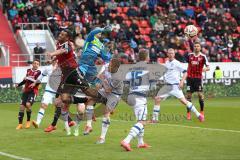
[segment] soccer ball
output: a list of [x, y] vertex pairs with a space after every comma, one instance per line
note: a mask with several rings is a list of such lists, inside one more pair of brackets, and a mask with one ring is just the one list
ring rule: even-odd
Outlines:
[[194, 37], [198, 34], [198, 30], [196, 26], [192, 25], [189, 25], [185, 27], [184, 31], [185, 35], [189, 38], [193, 38]]

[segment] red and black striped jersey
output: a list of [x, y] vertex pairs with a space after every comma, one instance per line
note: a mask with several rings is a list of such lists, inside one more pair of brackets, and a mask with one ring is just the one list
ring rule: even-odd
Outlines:
[[38, 85], [34, 86], [36, 87], [30, 88], [30, 86], [31, 84], [35, 82], [35, 81], [39, 76], [41, 73], [41, 71], [39, 70], [28, 69], [26, 75], [25, 81], [26, 79], [26, 81], [24, 89], [24, 92], [29, 92], [33, 90], [36, 95], [38, 92]]
[[58, 61], [58, 64], [62, 70], [66, 69], [67, 68], [77, 68], [78, 65], [76, 61], [74, 52], [71, 46], [69, 41], [67, 42], [66, 42], [62, 44], [58, 43], [56, 44], [57, 50], [61, 49], [65, 49], [66, 51], [66, 52], [57, 56], [56, 57]]
[[193, 54], [195, 53], [190, 53], [187, 58], [188, 66], [187, 73], [187, 77], [190, 78], [202, 78], [202, 73], [204, 65], [207, 66], [209, 66], [209, 63], [207, 59], [206, 55], [205, 55], [201, 53], [197, 55]]

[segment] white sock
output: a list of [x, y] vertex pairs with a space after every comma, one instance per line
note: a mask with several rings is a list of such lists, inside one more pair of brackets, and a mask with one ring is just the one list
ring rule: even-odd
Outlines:
[[100, 138], [105, 139], [108, 129], [110, 125], [110, 118], [103, 117], [102, 122], [102, 129]]
[[160, 110], [160, 105], [154, 105], [153, 111], [152, 120], [158, 121], [159, 114]]
[[89, 127], [92, 127], [92, 120], [87, 120], [87, 124], [85, 124]]
[[45, 109], [41, 108], [40, 107], [37, 117], [37, 122], [35, 122], [39, 125], [40, 124], [43, 117], [44, 117]]
[[144, 136], [144, 127], [139, 134], [138, 137], [138, 145], [140, 145], [144, 144], [143, 138]]
[[86, 110], [87, 126], [92, 127], [92, 118], [94, 110], [94, 107], [89, 105], [87, 105]]
[[71, 130], [68, 124], [68, 121], [64, 121], [64, 126], [67, 133], [67, 134], [71, 134]]
[[199, 117], [200, 113], [199, 113], [194, 105], [190, 102], [188, 102], [186, 106], [187, 106], [188, 109], [192, 112], [198, 117]]
[[142, 124], [138, 122], [138, 123], [135, 124], [131, 129], [128, 135], [124, 140], [126, 143], [130, 143], [130, 141], [138, 135], [143, 128], [143, 125]]

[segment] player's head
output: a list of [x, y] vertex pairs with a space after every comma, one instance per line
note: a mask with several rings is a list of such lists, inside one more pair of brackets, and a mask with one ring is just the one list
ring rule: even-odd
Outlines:
[[199, 53], [201, 50], [201, 46], [200, 42], [195, 42], [194, 45], [194, 51], [195, 53]]
[[139, 52], [139, 61], [146, 61], [148, 57], [149, 51], [146, 49], [140, 49]]
[[71, 34], [69, 30], [67, 29], [63, 29], [65, 30], [62, 30], [58, 36], [58, 41], [61, 43], [63, 43], [69, 40], [70, 38], [70, 34]]
[[169, 48], [167, 52], [167, 55], [170, 61], [174, 59], [175, 57], [175, 52], [173, 48]]
[[121, 63], [121, 62], [118, 58], [115, 58], [111, 59], [111, 60], [109, 64], [109, 68], [108, 69], [110, 73], [114, 73], [117, 72], [119, 67], [120, 67]]
[[[100, 32], [96, 34], [95, 37], [99, 39], [102, 37], [102, 32]], [[100, 27], [96, 27], [95, 29], [100, 29]]]
[[37, 70], [39, 68], [40, 64], [40, 60], [38, 59], [34, 59], [33, 63], [32, 61], [32, 66], [34, 70]]

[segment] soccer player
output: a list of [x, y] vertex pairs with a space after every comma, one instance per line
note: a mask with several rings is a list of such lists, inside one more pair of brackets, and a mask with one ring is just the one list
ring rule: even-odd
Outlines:
[[[147, 116], [147, 100], [146, 95], [149, 90], [150, 86], [150, 82], [151, 78], [150, 77], [152, 69], [149, 66], [146, 61], [148, 57], [148, 51], [142, 48], [139, 52], [139, 58], [140, 62], [139, 62], [134, 65], [129, 69], [130, 73], [127, 73], [126, 78], [130, 81], [130, 85], [129, 94], [127, 100], [129, 105], [133, 107], [134, 111], [137, 121], [137, 123], [131, 128], [129, 133], [125, 139], [121, 141], [121, 145], [126, 151], [130, 151], [132, 150], [130, 144], [131, 140], [136, 137], [138, 138], [138, 148], [146, 148], [150, 147], [149, 145], [145, 143], [143, 139], [144, 133], [144, 125], [146, 124]], [[158, 70], [163, 70], [164, 67], [164, 69], [166, 68], [161, 65], [157, 65]]]
[[113, 58], [110, 62], [108, 67], [108, 71], [105, 71], [104, 77], [103, 75], [104, 80], [102, 80], [103, 88], [102, 88], [98, 91], [106, 100], [104, 114], [102, 121], [102, 128], [100, 137], [96, 143], [98, 144], [102, 144], [105, 143], [105, 139], [108, 129], [110, 125], [110, 114], [116, 107], [121, 98], [121, 96], [123, 93], [123, 80], [119, 74], [117, 72], [119, 68], [121, 63], [119, 59], [115, 58]]
[[61, 113], [61, 107], [69, 104], [64, 104], [61, 99], [61, 95], [60, 97], [59, 95], [64, 93], [75, 94], [79, 88], [85, 88], [87, 84], [86, 83], [82, 83], [82, 79], [80, 74], [78, 70], [78, 65], [75, 59], [75, 55], [73, 49], [72, 43], [69, 41], [70, 37], [70, 31], [66, 29], [61, 31], [58, 37], [57, 50], [51, 53], [47, 53], [49, 57], [56, 57], [57, 61], [62, 73], [62, 76], [60, 84], [57, 90], [56, 101], [55, 99], [56, 110], [54, 116], [54, 118], [52, 124], [48, 126], [45, 130], [45, 132], [50, 132], [56, 129], [56, 125]]
[[[51, 105], [54, 99], [55, 99], [57, 86], [59, 85], [59, 80], [58, 83], [56, 78], [55, 77], [54, 82], [50, 82], [50, 80], [53, 80], [50, 77], [54, 71], [57, 72], [56, 70], [60, 69], [58, 68], [57, 67], [57, 61], [53, 59], [51, 62], [51, 65], [50, 65], [44, 69], [41, 75], [40, 75], [36, 81], [31, 85], [34, 86], [40, 83], [44, 77], [48, 76], [48, 81], [46, 85], [44, 94], [43, 95], [40, 108], [38, 112], [37, 119], [36, 121], [32, 121], [32, 123], [35, 128], [39, 128], [39, 126], [43, 117], [44, 117], [44, 115], [45, 111], [50, 103]], [[53, 85], [50, 85], [50, 83], [57, 83], [54, 85], [55, 87], [53, 90]], [[61, 71], [58, 72], [61, 73]]]
[[[167, 72], [163, 76], [165, 84], [158, 92], [156, 97], [155, 98], [155, 104], [153, 114], [153, 120], [156, 121], [158, 120], [158, 115], [160, 108], [160, 102], [164, 100], [169, 96], [174, 96], [179, 99], [179, 101], [183, 104], [191, 111], [196, 114], [196, 115], [201, 122], [204, 121], [204, 116], [203, 116], [200, 114], [192, 103], [186, 100], [182, 91], [182, 89], [184, 85], [184, 81], [185, 81], [187, 76], [187, 72], [183, 67], [181, 63], [175, 59], [175, 53], [174, 49], [170, 48], [171, 49], [168, 49], [167, 55], [169, 59], [166, 63], [165, 66], [167, 68]], [[181, 80], [180, 79], [180, 73], [183, 73], [183, 76]]]
[[97, 68], [95, 64], [95, 61], [100, 58], [105, 61], [109, 61], [111, 59], [111, 55], [107, 51], [104, 45], [100, 40], [101, 37], [103, 32], [108, 32], [112, 30], [111, 26], [107, 26], [103, 28], [101, 28], [97, 27], [88, 34], [86, 39], [85, 42], [82, 54], [81, 55], [79, 62], [79, 68], [85, 79], [90, 83], [94, 85], [97, 83], [99, 83], [99, 79], [95, 76], [97, 76]]
[[[200, 112], [204, 117], [204, 98], [203, 91], [202, 76], [202, 72], [205, 72], [210, 70], [209, 65], [209, 63], [206, 56], [205, 55], [201, 53], [201, 45], [199, 42], [195, 42], [194, 45], [194, 52], [189, 54], [187, 57], [188, 66], [187, 73], [187, 94], [186, 96], [187, 100], [191, 102], [192, 100], [192, 93], [197, 92], [198, 94], [199, 101], [200, 107]], [[191, 118], [191, 114], [189, 109], [187, 109], [187, 119], [190, 120]], [[203, 67], [206, 66], [205, 68]]]
[[20, 108], [18, 116], [19, 123], [17, 127], [15, 128], [18, 130], [23, 128], [22, 124], [24, 115], [24, 111], [26, 108], [27, 117], [27, 121], [25, 127], [26, 129], [30, 128], [31, 123], [30, 122], [32, 110], [31, 111], [31, 106], [33, 105], [35, 98], [38, 93], [38, 85], [31, 87], [31, 84], [34, 83], [41, 73], [42, 72], [38, 69], [40, 64], [39, 60], [35, 59], [32, 64], [32, 68], [27, 70], [27, 72], [26, 76], [22, 82], [17, 85], [17, 87], [21, 86], [25, 84], [24, 88], [23, 89], [21, 100]]
[[[107, 26], [103, 28], [101, 28], [97, 27], [88, 34], [84, 44], [83, 51], [80, 58], [79, 63], [79, 68], [81, 73], [87, 81], [88, 82], [92, 85], [98, 87], [100, 83], [100, 79], [98, 78], [97, 77], [97, 68], [95, 64], [95, 60], [101, 59], [104, 61], [108, 61], [111, 59], [111, 55], [107, 51], [104, 45], [100, 40], [101, 37], [103, 32], [108, 32], [112, 30], [112, 26]], [[93, 110], [94, 108], [93, 104], [89, 103], [86, 107], [86, 111], [88, 116], [89, 117], [93, 116]], [[87, 135], [92, 129], [91, 122], [92, 124], [92, 119], [88, 119], [87, 122], [84, 133]]]

